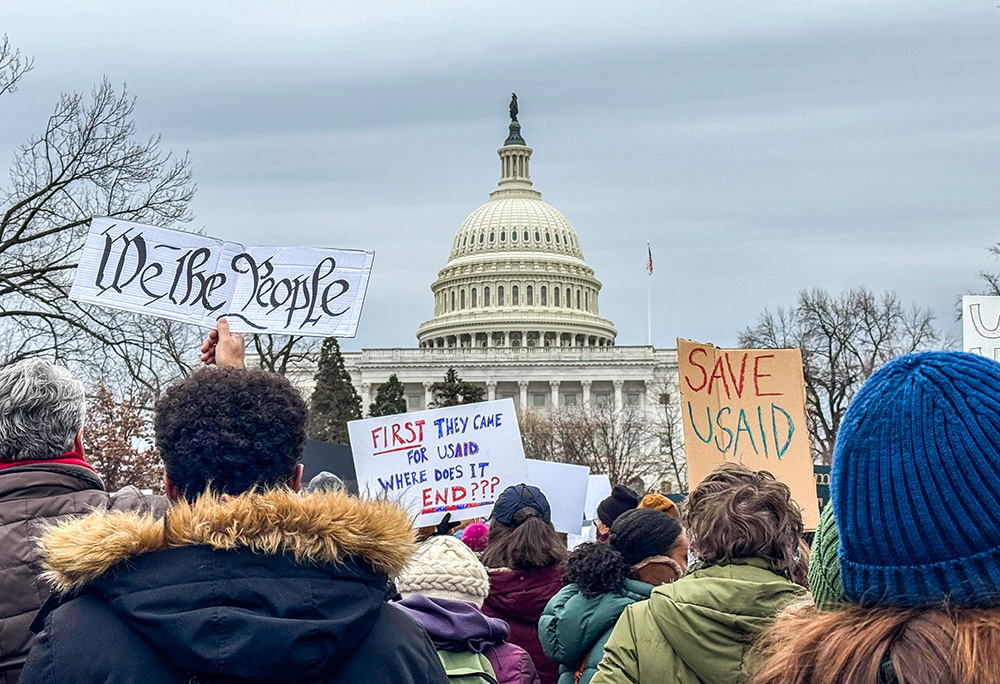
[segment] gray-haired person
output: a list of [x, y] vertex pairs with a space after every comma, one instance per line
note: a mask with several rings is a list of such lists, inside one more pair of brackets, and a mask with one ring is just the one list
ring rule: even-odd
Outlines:
[[30, 625], [49, 593], [48, 585], [37, 578], [41, 570], [36, 543], [41, 527], [65, 516], [85, 513], [97, 508], [151, 510], [166, 507], [162, 497], [148, 497], [131, 487], [112, 495], [107, 492], [100, 477], [86, 460], [83, 441], [85, 410], [84, 386], [65, 369], [40, 360], [26, 360], [0, 368], [0, 684], [16, 684], [33, 640]]

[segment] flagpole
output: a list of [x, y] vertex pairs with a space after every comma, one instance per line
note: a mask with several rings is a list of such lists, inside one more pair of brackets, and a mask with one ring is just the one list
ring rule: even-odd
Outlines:
[[[647, 267], [647, 322], [648, 344], [651, 348], [653, 345], [651, 315], [651, 289], [652, 269]], [[650, 243], [647, 241], [647, 251], [650, 256], [651, 254]], [[649, 263], [651, 267], [651, 256], [650, 257]]]

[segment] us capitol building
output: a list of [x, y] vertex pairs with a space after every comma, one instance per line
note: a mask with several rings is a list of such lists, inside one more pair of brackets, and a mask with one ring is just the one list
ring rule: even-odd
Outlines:
[[345, 364], [367, 412], [377, 387], [395, 373], [405, 387], [409, 410], [424, 410], [432, 400], [431, 384], [442, 380], [447, 370], [454, 367], [462, 379], [485, 388], [488, 400], [512, 397], [518, 409], [604, 404], [649, 406], [676, 384], [676, 349], [616, 345], [617, 332], [612, 322], [599, 314], [600, 282], [585, 261], [580, 241], [570, 222], [535, 190], [530, 176], [532, 151], [521, 136], [515, 98], [512, 102], [509, 134], [500, 150], [500, 182], [487, 201], [471, 213], [460, 226], [451, 245], [449, 260], [431, 286], [435, 315], [417, 328], [418, 348], [367, 349], [343, 353]]

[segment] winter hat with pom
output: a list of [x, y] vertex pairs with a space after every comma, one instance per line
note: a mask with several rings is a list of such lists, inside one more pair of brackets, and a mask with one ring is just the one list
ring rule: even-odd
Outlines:
[[480, 523], [472, 523], [462, 532], [461, 541], [469, 547], [474, 553], [482, 553], [486, 548], [488, 544], [489, 534], [489, 529], [487, 525]]
[[610, 528], [617, 518], [626, 511], [637, 508], [639, 501], [638, 495], [634, 491], [623, 485], [616, 485], [612, 490], [611, 496], [607, 497], [598, 505], [598, 519], [605, 525]]
[[404, 599], [418, 593], [428, 597], [471, 603], [481, 608], [489, 592], [489, 577], [486, 569], [469, 547], [452, 535], [433, 536], [420, 545], [396, 581], [397, 588]]
[[844, 590], [840, 572], [839, 549], [839, 538], [832, 506], [829, 501], [824, 507], [815, 533], [810, 553], [808, 573], [808, 584], [817, 609], [821, 611], [835, 610], [844, 603]]
[[1000, 364], [982, 356], [957, 352], [925, 352], [898, 357], [871, 376], [852, 401], [838, 433], [831, 476], [832, 501], [840, 538], [840, 568], [847, 599], [864, 605], [985, 607], [1000, 606]]

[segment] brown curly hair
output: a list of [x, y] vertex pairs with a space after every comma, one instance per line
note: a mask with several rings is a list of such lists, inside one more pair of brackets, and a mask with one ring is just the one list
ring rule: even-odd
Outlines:
[[766, 471], [754, 471], [739, 463], [724, 463], [717, 468], [691, 492], [684, 505], [684, 523], [690, 537], [692, 549], [701, 561], [709, 565], [727, 564], [739, 559], [757, 558], [767, 561], [772, 571], [805, 587], [807, 579], [808, 549], [803, 540], [804, 529], [800, 509], [792, 499], [789, 487]]

